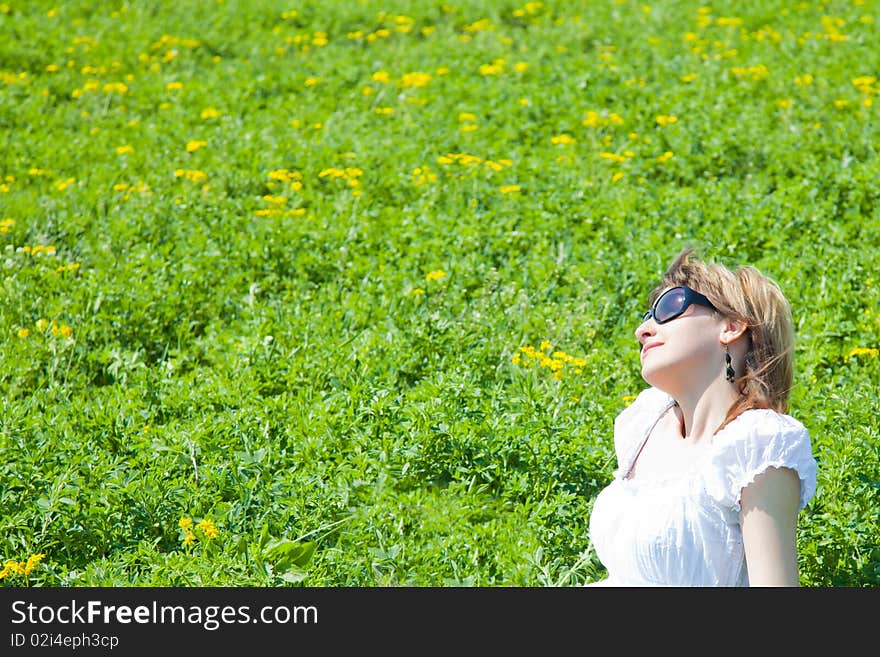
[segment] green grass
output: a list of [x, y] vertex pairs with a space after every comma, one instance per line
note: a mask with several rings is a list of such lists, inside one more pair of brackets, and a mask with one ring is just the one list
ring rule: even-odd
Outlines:
[[[615, 468], [611, 421], [643, 386], [633, 332], [650, 288], [682, 245], [695, 244], [705, 259], [756, 266], [778, 282], [793, 304], [797, 332], [796, 379], [790, 412], [809, 428], [819, 466], [818, 494], [801, 515], [798, 539], [801, 579], [804, 586], [876, 586], [880, 581], [880, 357], [880, 168], [878, 10], [877, 2], [734, 3], [548, 2], [176, 2], [8, 2], [0, 5], [0, 209], [3, 276], [0, 447], [0, 557], [18, 561], [45, 554], [28, 575], [8, 574], [4, 585], [171, 586], [577, 585], [603, 575], [586, 532], [593, 499]], [[522, 346], [571, 356], [557, 379], [549, 367], [512, 362]], [[220, 531], [212, 540], [197, 530], [188, 546], [179, 519], [211, 520]]]

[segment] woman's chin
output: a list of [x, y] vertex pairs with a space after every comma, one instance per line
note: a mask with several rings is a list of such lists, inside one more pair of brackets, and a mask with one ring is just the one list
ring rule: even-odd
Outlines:
[[662, 371], [658, 371], [657, 367], [643, 366], [641, 373], [643, 379], [650, 385], [661, 390], [667, 390], [670, 376], [664, 376]]

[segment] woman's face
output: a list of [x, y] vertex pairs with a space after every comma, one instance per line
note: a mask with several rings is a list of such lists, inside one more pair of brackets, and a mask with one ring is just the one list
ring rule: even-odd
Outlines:
[[671, 394], [686, 390], [691, 386], [704, 387], [717, 377], [724, 362], [720, 337], [723, 326], [723, 318], [710, 308], [693, 303], [680, 316], [659, 325], [652, 316], [641, 323], [635, 331], [635, 336], [641, 346], [640, 357], [642, 378], [648, 383]]

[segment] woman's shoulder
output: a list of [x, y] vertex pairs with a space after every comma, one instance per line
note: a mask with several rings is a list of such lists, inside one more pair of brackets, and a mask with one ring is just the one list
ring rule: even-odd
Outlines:
[[707, 490], [715, 497], [728, 501], [738, 508], [740, 491], [759, 474], [770, 467], [785, 467], [795, 470], [801, 480], [801, 509], [815, 493], [817, 470], [817, 463], [812, 453], [812, 447], [809, 433], [804, 424], [792, 416], [769, 409], [750, 409], [743, 412], [718, 431], [713, 441], [712, 467], [708, 472]]
[[809, 432], [803, 423], [790, 415], [766, 408], [756, 408], [743, 411], [726, 425], [719, 433], [723, 435], [722, 444], [740, 441], [745, 443], [762, 442], [768, 439], [783, 437], [787, 440], [805, 440], [809, 443]]

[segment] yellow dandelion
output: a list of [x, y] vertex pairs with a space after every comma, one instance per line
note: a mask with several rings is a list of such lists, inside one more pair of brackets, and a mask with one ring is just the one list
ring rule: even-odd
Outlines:
[[419, 87], [425, 87], [433, 78], [430, 74], [421, 72], [413, 72], [402, 75], [401, 84], [404, 88]]
[[102, 91], [106, 93], [117, 93], [124, 94], [128, 92], [128, 87], [123, 83], [120, 82], [116, 83], [108, 83], [103, 86]]
[[30, 334], [30, 330], [27, 328], [22, 328], [17, 331], [17, 335], [20, 339], [24, 339], [28, 337]]
[[507, 185], [499, 187], [499, 191], [503, 194], [513, 193], [521, 190], [521, 187], [518, 185]]
[[203, 140], [191, 140], [187, 142], [186, 147], [187, 152], [191, 153], [196, 151], [203, 147], [207, 146], [207, 142]]
[[858, 356], [862, 356], [877, 357], [880, 352], [877, 348], [858, 347], [852, 349], [844, 358], [846, 361], [850, 358]]
[[436, 270], [428, 273], [424, 278], [428, 281], [432, 281], [439, 280], [446, 276], [446, 272], [442, 270]]

